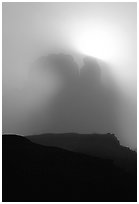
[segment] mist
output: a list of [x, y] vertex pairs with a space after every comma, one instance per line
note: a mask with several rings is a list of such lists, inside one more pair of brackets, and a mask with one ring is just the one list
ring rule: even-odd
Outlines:
[[123, 145], [136, 148], [137, 133], [136, 132], [137, 124], [136, 114], [137, 110], [136, 87], [137, 80], [136, 76], [137, 66], [137, 36], [136, 3], [9, 3], [3, 2], [2, 25], [2, 46], [3, 86], [2, 99], [3, 105], [2, 109], [3, 133], [14, 133], [24, 135], [52, 132], [106, 133], [113, 132]]

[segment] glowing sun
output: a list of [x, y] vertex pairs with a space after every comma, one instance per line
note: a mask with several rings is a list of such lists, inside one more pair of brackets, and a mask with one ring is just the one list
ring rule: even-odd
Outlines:
[[78, 30], [78, 34], [76, 37], [76, 43], [75, 43], [78, 50], [80, 52], [86, 55], [95, 57], [99, 59], [107, 61], [108, 60], [114, 56], [118, 50], [117, 51], [118, 47], [117, 46], [118, 38], [114, 32], [109, 28], [102, 25], [100, 26], [93, 26], [93, 28], [87, 27], [89, 28], [84, 29], [80, 29]]

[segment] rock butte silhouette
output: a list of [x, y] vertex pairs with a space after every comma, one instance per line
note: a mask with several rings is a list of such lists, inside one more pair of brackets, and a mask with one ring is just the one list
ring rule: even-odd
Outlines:
[[39, 73], [43, 75], [47, 74], [46, 70], [51, 70], [54, 74], [60, 76], [63, 83], [63, 85], [56, 96], [54, 95], [49, 106], [49, 114], [45, 105], [40, 109], [40, 118], [38, 112], [35, 117], [27, 116], [25, 123], [27, 123], [26, 128], [20, 127], [18, 132], [20, 132], [25, 135], [28, 135], [33, 133], [37, 134], [50, 132], [53, 133], [77, 132], [78, 133], [90, 133], [94, 132], [103, 133], [112, 132], [116, 134], [123, 141], [122, 135], [119, 136], [121, 130], [117, 123], [116, 110], [116, 105], [117, 101], [115, 98], [115, 91], [114, 84], [110, 82], [109, 90], [104, 86], [101, 81], [101, 69], [98, 64], [96, 59], [87, 57], [83, 59], [84, 64], [80, 71], [72, 56], [63, 54], [53, 54], [41, 57], [32, 65], [32, 69], [30, 75], [32, 76]]
[[[66, 133], [70, 132], [83, 133], [107, 133], [109, 132], [114, 133], [119, 140], [121, 144], [128, 146], [132, 143], [130, 134], [134, 120], [129, 125], [122, 119], [120, 114], [118, 114], [121, 109], [119, 98], [119, 94], [113, 79], [108, 70], [107, 65], [101, 63], [102, 67], [99, 66], [98, 62], [95, 58], [83, 57], [83, 65], [79, 72], [79, 67], [71, 55], [59, 54], [49, 54], [51, 55], [41, 57], [35, 61], [30, 69], [30, 74], [26, 83], [22, 90], [17, 91], [15, 101], [18, 101], [19, 106], [15, 109], [16, 111], [10, 126], [12, 131], [6, 129], [5, 125], [3, 128], [5, 133], [12, 133], [12, 132], [23, 135], [47, 133]], [[49, 96], [49, 94], [45, 93], [45, 86], [51, 93], [51, 86], [53, 86], [53, 81], [55, 81], [55, 76], [54, 78], [50, 76], [51, 82], [49, 87], [49, 72], [55, 75], [62, 85], [59, 87], [56, 83], [56, 92]], [[133, 131], [132, 138], [135, 139], [134, 129]], [[105, 84], [102, 79], [105, 74]], [[37, 77], [39, 78], [37, 82]]]

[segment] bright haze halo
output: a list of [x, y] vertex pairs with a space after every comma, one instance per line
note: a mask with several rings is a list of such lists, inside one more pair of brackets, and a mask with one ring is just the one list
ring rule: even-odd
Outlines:
[[113, 26], [107, 26], [102, 24], [100, 25], [96, 25], [92, 27], [89, 26], [82, 29], [81, 28], [79, 29], [78, 27], [78, 31], [75, 38], [76, 50], [77, 48], [79, 52], [83, 54], [91, 57], [91, 56], [104, 61], [108, 61], [116, 55], [118, 51], [120, 39], [118, 34], [114, 31]]

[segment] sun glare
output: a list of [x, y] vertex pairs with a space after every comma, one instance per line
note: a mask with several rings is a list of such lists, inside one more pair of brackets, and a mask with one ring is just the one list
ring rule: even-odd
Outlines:
[[79, 30], [76, 40], [76, 46], [79, 52], [86, 55], [95, 57], [99, 59], [107, 61], [115, 55], [118, 50], [116, 49], [118, 48], [117, 46], [118, 38], [114, 32], [109, 28], [107, 28], [104, 26], [94, 26], [94, 28], [93, 29], [89, 27], [88, 29], [79, 29], [78, 32]]

